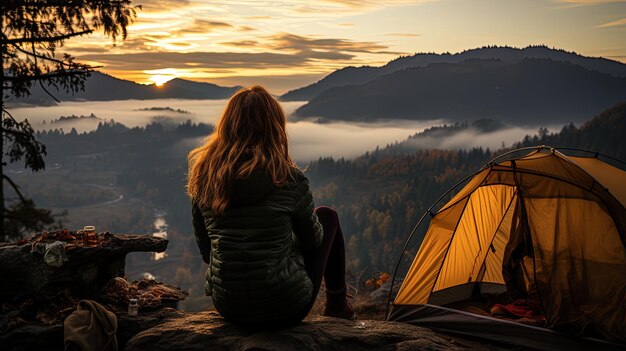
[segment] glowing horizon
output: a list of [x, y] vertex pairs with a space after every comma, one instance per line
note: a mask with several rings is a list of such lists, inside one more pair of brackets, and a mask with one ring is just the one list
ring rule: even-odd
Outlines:
[[544, 45], [578, 53], [585, 56], [602, 57], [626, 63], [626, 0], [539, 0], [527, 1], [505, 0], [382, 0], [314, 0], [305, 2], [294, 0], [262, 1], [243, 0], [136, 0], [135, 4], [143, 6], [135, 23], [130, 26], [128, 40], [114, 44], [99, 34], [68, 41], [65, 48], [81, 61], [103, 66], [103, 73], [145, 84], [156, 83], [163, 84], [170, 79], [177, 78], [208, 82], [226, 86], [262, 84], [279, 93], [315, 82], [333, 71], [347, 66], [382, 65], [402, 55], [411, 55], [418, 52], [458, 52], [490, 45], [521, 47], [532, 45]]

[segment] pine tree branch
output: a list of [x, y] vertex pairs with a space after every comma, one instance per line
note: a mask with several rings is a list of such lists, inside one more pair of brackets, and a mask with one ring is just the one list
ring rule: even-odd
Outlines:
[[24, 219], [20, 216], [16, 214], [18, 212], [7, 209], [4, 210], [4, 215], [5, 219], [22, 220]]
[[5, 106], [3, 106], [1, 111], [0, 113], [3, 113], [10, 117], [14, 122], [18, 122], [17, 121], [13, 115], [8, 111], [3, 107]]
[[43, 91], [51, 98], [57, 103], [61, 103], [62, 102], [51, 93], [49, 92], [43, 84], [42, 81], [38, 81], [39, 84]]
[[61, 65], [68, 66], [69, 68], [70, 64], [69, 63], [55, 58], [49, 57], [39, 54], [35, 52], [27, 51], [18, 46], [14, 44], [9, 44], [11, 45], [16, 49], [21, 52], [27, 55], [45, 60], [50, 61], [57, 63]]
[[7, 129], [3, 128], [2, 131], [4, 133], [12, 134], [13, 135], [29, 136], [32, 134], [24, 132], [16, 130], [11, 129]]
[[131, 0], [59, 0], [37, 1], [12, 1], [2, 0], [7, 3], [1, 5], [4, 11], [28, 7], [33, 8], [65, 7], [73, 8], [78, 7], [92, 7], [95, 5], [103, 5], [118, 6], [131, 4]]
[[[61, 101], [48, 91], [41, 80], [37, 81], [44, 92], [55, 101], [55, 102], [60, 103]], [[32, 51], [32, 55], [34, 56], [35, 64], [37, 67], [38, 65], [37, 58], [39, 57], [43, 57], [45, 60], [45, 56], [39, 56], [36, 52], [35, 43], [31, 43]], [[64, 62], [62, 61], [58, 61], [60, 66], [63, 66]], [[67, 64], [67, 65], [71, 67], [71, 65]]]
[[91, 30], [85, 30], [78, 32], [73, 32], [61, 35], [46, 37], [17, 38], [8, 38], [4, 40], [5, 44], [9, 44], [12, 45], [22, 43], [31, 43], [52, 42], [56, 42], [68, 39], [77, 36], [81, 36], [86, 34], [90, 34], [94, 31], [90, 29]]
[[2, 175], [2, 176], [11, 186], [17, 194], [23, 203], [27, 202], [26, 198], [25, 198], [19, 190], [18, 188], [19, 188], [7, 175], [3, 174]]
[[102, 66], [87, 66], [84, 70], [62, 71], [43, 74], [36, 74], [27, 76], [23, 76], [5, 77], [4, 80], [12, 82], [23, 82], [37, 80], [42, 80], [63, 77], [69, 77], [75, 75], [85, 74], [89, 73], [91, 69], [100, 67]]

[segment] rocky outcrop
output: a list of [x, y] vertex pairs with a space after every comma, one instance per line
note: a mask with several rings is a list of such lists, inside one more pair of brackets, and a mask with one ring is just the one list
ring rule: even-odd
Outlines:
[[[127, 254], [131, 252], [162, 252], [166, 250], [168, 241], [164, 239], [143, 235], [116, 235], [108, 233], [98, 233], [98, 243], [93, 246], [85, 246], [75, 232], [64, 231], [59, 232], [39, 234], [30, 239], [19, 243], [0, 247], [0, 261], [3, 265], [0, 269], [0, 279], [3, 287], [0, 291], [0, 301], [10, 301], [19, 296], [30, 295], [41, 299], [49, 296], [53, 296], [67, 288], [74, 297], [85, 298], [91, 298], [99, 296], [103, 287], [111, 278], [124, 276], [125, 260]], [[56, 242], [63, 242], [63, 252], [65, 259], [59, 268], [46, 263], [43, 252], [36, 251], [40, 246], [44, 252], [46, 246]]]
[[[51, 325], [46, 325], [29, 323], [9, 330], [4, 330], [0, 327], [0, 349], [7, 351], [36, 350], [60, 351], [64, 350], [64, 332], [62, 323], [58, 323]], [[157, 325], [167, 318], [177, 318], [182, 317], [184, 313], [172, 308], [163, 308], [158, 310], [147, 312], [142, 312], [138, 317], [129, 317], [124, 314], [116, 313], [118, 326], [117, 333], [117, 337], [119, 349], [123, 350], [125, 345], [133, 336], [142, 331]]]
[[190, 314], [184, 314], [166, 319], [161, 323], [137, 334], [127, 343], [125, 350], [131, 351], [149, 350], [153, 351], [190, 350], [224, 350], [233, 351], [256, 350], [410, 350], [457, 350], [466, 349], [466, 345], [460, 344], [456, 340], [439, 336], [430, 330], [402, 323], [368, 320], [354, 322], [340, 319], [318, 316], [310, 316], [297, 326], [282, 330], [257, 332], [226, 322], [215, 310]]
[[[175, 287], [152, 281], [127, 282], [123, 279], [126, 255], [131, 252], [164, 252], [169, 242], [165, 239], [143, 235], [119, 235], [108, 233], [99, 233], [88, 242], [80, 233], [67, 230], [59, 230], [52, 232], [43, 232], [13, 244], [0, 244], [0, 280], [2, 284], [0, 291], [0, 349], [5, 350], [63, 350], [63, 320], [75, 310], [79, 299], [99, 300], [118, 316], [118, 340], [121, 346], [134, 335], [158, 323], [165, 318], [180, 312], [163, 306], [175, 306], [177, 301], [186, 298], [186, 293]], [[128, 317], [126, 313], [128, 306], [129, 294], [141, 299], [140, 307], [145, 310], [140, 317]]]

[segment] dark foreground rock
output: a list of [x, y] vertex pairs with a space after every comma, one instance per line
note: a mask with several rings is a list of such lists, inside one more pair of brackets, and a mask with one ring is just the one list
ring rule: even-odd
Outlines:
[[402, 323], [367, 320], [353, 322], [329, 317], [310, 316], [298, 326], [278, 331], [256, 332], [226, 322], [214, 311], [180, 315], [167, 320], [134, 336], [127, 344], [125, 350], [133, 351], [146, 350], [164, 350], [168, 351], [177, 350], [226, 350], [230, 351], [259, 350], [460, 350], [468, 348], [454, 340], [440, 336], [429, 330]]
[[[371, 320], [365, 320], [354, 322], [338, 319], [311, 315], [301, 324], [290, 329], [268, 332], [255, 332], [226, 322], [214, 311], [187, 313], [171, 308], [162, 308], [155, 311], [143, 312], [137, 317], [129, 317], [124, 313], [117, 313], [118, 321], [117, 335], [119, 350], [164, 350], [168, 351], [183, 350], [227, 350], [231, 351], [248, 350], [380, 350], [384, 351], [435, 350], [502, 351], [507, 350], [526, 351], [522, 348], [517, 348], [474, 340], [462, 339], [442, 334], [437, 334], [430, 330], [401, 323]], [[0, 349], [8, 351], [35, 350], [63, 351], [63, 324], [47, 325], [24, 325], [7, 332], [0, 332]]]
[[[64, 350], [64, 332], [62, 323], [58, 323], [53, 325], [48, 325], [26, 324], [8, 331], [0, 329], [0, 350], [9, 351], [34, 350], [60, 351]], [[184, 312], [171, 308], [162, 308], [155, 311], [143, 312], [137, 317], [128, 317], [125, 313], [121, 314], [116, 313], [118, 320], [118, 324], [117, 337], [120, 350], [124, 350], [124, 345], [134, 336], [139, 333], [161, 323], [164, 319], [171, 318], [180, 318], [184, 316]]]
[[[118, 340], [121, 347], [134, 335], [157, 324], [164, 318], [182, 313], [166, 306], [176, 306], [177, 301], [184, 299], [188, 294], [174, 286], [147, 280], [128, 282], [124, 278], [126, 255], [131, 252], [162, 252], [166, 250], [168, 241], [164, 239], [145, 235], [129, 235], [100, 233], [85, 240], [85, 234], [64, 229], [58, 231], [38, 233], [17, 243], [0, 245], [0, 281], [2, 285], [0, 292], [0, 350], [63, 350], [63, 322], [75, 309], [80, 299], [98, 300], [118, 316]], [[129, 298], [137, 298], [142, 312], [139, 317], [128, 318], [127, 313]]]
[[[162, 252], [166, 250], [168, 241], [164, 239], [143, 235], [118, 235], [107, 233], [98, 234], [98, 244], [92, 247], [86, 247], [73, 231], [60, 231], [52, 233], [39, 234], [21, 243], [0, 246], [0, 261], [2, 265], [0, 269], [0, 280], [2, 284], [0, 291], [0, 301], [11, 301], [18, 297], [31, 296], [41, 299], [55, 295], [67, 288], [73, 296], [80, 298], [94, 298], [99, 296], [103, 287], [111, 278], [124, 276], [125, 262], [126, 255], [131, 252]], [[45, 263], [43, 254], [35, 252], [34, 248], [60, 240], [65, 244], [64, 248], [68, 260], [60, 267], [54, 267]]]

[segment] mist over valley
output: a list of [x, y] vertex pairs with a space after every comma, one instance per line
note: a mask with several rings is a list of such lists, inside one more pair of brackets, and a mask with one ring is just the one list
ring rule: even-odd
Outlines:
[[[154, 122], [170, 128], [188, 120], [194, 123], [215, 124], [228, 100], [207, 100], [157, 99], [155, 100], [134, 100], [67, 102], [51, 106], [40, 106], [18, 107], [12, 109], [14, 116], [19, 119], [28, 119], [35, 130], [44, 131], [58, 129], [62, 129], [64, 133], [70, 133], [73, 127], [78, 134], [96, 130], [99, 124], [114, 121], [130, 128], [143, 127]], [[306, 102], [281, 102], [288, 117], [288, 129], [293, 157], [304, 166], [309, 162], [321, 157], [352, 158], [374, 149], [405, 140], [412, 135], [434, 126], [441, 126], [448, 122], [441, 120], [386, 120], [368, 122], [331, 121], [327, 123], [318, 123], [316, 119], [306, 120], [293, 120], [292, 116], [295, 110], [302, 106]], [[415, 143], [415, 149], [424, 148], [460, 149], [466, 148], [481, 147], [493, 149], [535, 133], [539, 127], [548, 127], [551, 131], [561, 127], [557, 125], [508, 126], [503, 124], [496, 130], [492, 131], [469, 128], [459, 135], [448, 134], [445, 138], [437, 137]], [[175, 148], [181, 147], [187, 151], [200, 144], [205, 136], [182, 140]], [[181, 157], [186, 153], [180, 152]]]

